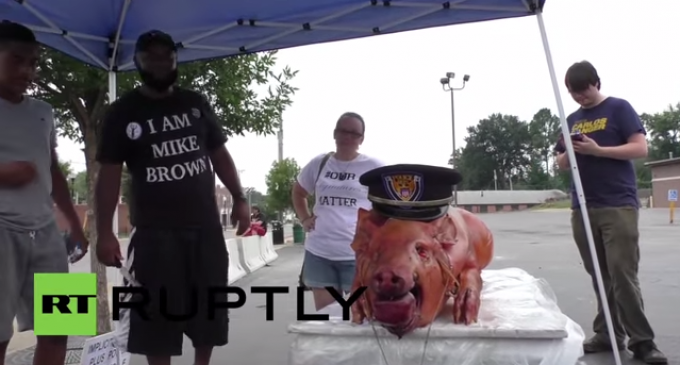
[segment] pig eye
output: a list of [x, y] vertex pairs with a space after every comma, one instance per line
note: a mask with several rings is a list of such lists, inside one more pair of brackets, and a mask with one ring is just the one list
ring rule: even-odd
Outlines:
[[418, 245], [416, 248], [416, 250], [418, 254], [421, 258], [425, 258], [428, 257], [428, 251], [422, 246]]

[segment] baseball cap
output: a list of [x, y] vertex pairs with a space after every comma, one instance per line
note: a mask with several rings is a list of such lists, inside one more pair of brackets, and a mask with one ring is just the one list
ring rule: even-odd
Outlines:
[[10, 20], [2, 20], [0, 23], [0, 40], [15, 41], [23, 42], [28, 43], [37, 43], [36, 37], [32, 30], [25, 26], [21, 24], [9, 21]]
[[168, 34], [164, 32], [157, 30], [151, 30], [140, 35], [137, 40], [135, 50], [137, 52], [141, 51], [145, 51], [149, 47], [153, 45], [161, 45], [166, 46], [170, 48], [175, 51], [178, 49], [172, 37]]

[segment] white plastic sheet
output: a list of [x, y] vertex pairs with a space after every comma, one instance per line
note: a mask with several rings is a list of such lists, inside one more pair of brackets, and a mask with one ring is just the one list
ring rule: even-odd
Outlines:
[[[355, 325], [342, 320], [342, 308], [336, 303], [319, 312], [331, 315], [331, 321], [326, 322], [318, 321], [297, 322], [289, 326], [289, 332], [296, 334], [289, 356], [289, 365], [419, 365], [425, 350], [423, 365], [502, 365], [574, 365], [583, 354], [582, 343], [585, 337], [581, 327], [562, 313], [557, 305], [555, 295], [546, 281], [534, 277], [518, 267], [500, 270], [485, 270], [483, 274], [484, 286], [478, 323], [469, 326], [453, 325], [448, 307], [433, 324], [426, 342], [428, 328], [419, 329], [399, 340], [377, 324], [378, 339], [371, 324]], [[388, 362], [384, 360], [378, 341]]]

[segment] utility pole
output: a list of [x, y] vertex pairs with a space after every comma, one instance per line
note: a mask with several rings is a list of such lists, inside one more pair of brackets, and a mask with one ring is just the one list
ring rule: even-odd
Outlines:
[[[452, 168], [455, 168], [456, 139], [455, 122], [454, 95], [454, 91], [463, 90], [466, 84], [471, 77], [467, 74], [463, 76], [463, 82], [461, 87], [455, 88], [451, 86], [451, 82], [455, 77], [455, 73], [451, 72], [447, 72], [445, 77], [441, 78], [440, 81], [444, 91], [450, 93], [451, 107], [452, 140], [452, 145], [453, 149], [450, 161]], [[458, 190], [458, 186], [456, 184], [454, 187], [454, 206], [458, 205], [458, 198], [457, 194]]]
[[278, 160], [280, 163], [283, 159], [283, 126], [281, 122], [279, 129], [277, 133], [278, 145]]

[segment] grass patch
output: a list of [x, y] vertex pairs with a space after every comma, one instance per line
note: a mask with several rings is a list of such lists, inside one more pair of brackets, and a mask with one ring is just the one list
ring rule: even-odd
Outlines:
[[571, 207], [571, 201], [569, 198], [568, 200], [564, 200], [549, 202], [539, 205], [533, 207], [531, 208], [535, 210], [548, 209], [570, 209]]

